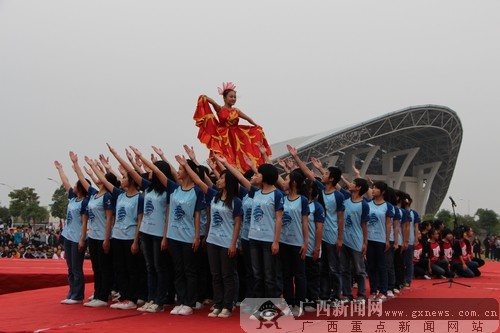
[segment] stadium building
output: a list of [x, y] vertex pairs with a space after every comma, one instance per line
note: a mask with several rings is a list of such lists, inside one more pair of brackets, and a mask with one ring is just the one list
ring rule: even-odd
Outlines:
[[348, 180], [353, 180], [352, 166], [355, 165], [360, 171], [362, 177], [368, 176], [372, 179], [385, 181], [391, 187], [407, 192], [413, 199], [412, 208], [422, 214], [436, 214], [447, 193], [459, 152], [463, 133], [461, 122], [456, 112], [445, 106], [426, 105], [406, 108], [344, 129], [327, 131], [319, 134], [296, 138], [272, 145], [273, 161], [290, 157], [285, 144], [289, 144], [297, 148], [299, 157], [312, 169], [314, 169], [309, 158], [314, 157], [322, 161], [323, 166], [338, 166]]

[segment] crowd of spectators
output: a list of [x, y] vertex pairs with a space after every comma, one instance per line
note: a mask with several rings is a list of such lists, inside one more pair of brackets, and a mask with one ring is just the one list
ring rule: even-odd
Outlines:
[[63, 240], [60, 236], [60, 230], [56, 229], [51, 225], [44, 227], [40, 227], [34, 230], [32, 226], [7, 227], [0, 224], [0, 258], [14, 258], [37, 259], [64, 259], [64, 251]]

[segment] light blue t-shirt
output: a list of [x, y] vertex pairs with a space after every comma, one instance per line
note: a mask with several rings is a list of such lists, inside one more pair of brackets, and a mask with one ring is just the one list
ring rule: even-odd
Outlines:
[[[316, 224], [319, 223], [324, 224], [324, 220], [325, 218], [323, 206], [317, 201], [313, 201], [308, 204], [309, 208], [308, 223], [308, 236], [309, 238], [307, 251], [306, 256], [311, 257], [313, 256], [313, 254], [316, 242]], [[321, 257], [321, 247], [320, 252], [319, 257]]]
[[255, 240], [269, 242], [273, 243], [276, 229], [276, 212], [283, 209], [283, 195], [281, 191], [275, 190], [268, 193], [262, 193], [261, 189], [258, 189], [252, 186], [249, 195], [253, 197], [252, 210], [252, 215], [250, 223], [249, 235], [248, 236], [250, 240]]
[[417, 212], [412, 209], [410, 209], [408, 214], [410, 219], [410, 230], [409, 241], [409, 245], [413, 245], [415, 241], [415, 229], [414, 225], [420, 223], [420, 218]]
[[205, 209], [204, 192], [196, 185], [187, 191], [182, 189], [180, 185], [168, 180], [167, 189], [169, 196], [170, 209], [169, 212], [169, 220], [167, 234], [168, 238], [182, 242], [189, 243], [193, 242], [195, 235], [195, 218], [194, 220], [195, 211], [200, 211]]
[[235, 223], [235, 217], [239, 216], [243, 216], [242, 203], [240, 198], [236, 197], [233, 198], [232, 207], [227, 207], [221, 199], [215, 202], [215, 198], [217, 191], [210, 188], [208, 193], [211, 201], [210, 202], [211, 222], [207, 239], [207, 243], [220, 246], [225, 248], [229, 248], [232, 240]]
[[306, 197], [302, 195], [291, 201], [286, 195], [284, 198], [282, 221], [282, 225], [280, 237], [280, 242], [286, 244], [294, 246], [302, 246], [304, 243], [304, 238], [302, 226], [302, 216], [308, 216], [310, 212], [309, 210], [308, 201]]
[[250, 239], [248, 238], [252, 213], [253, 198], [250, 197], [249, 193], [248, 193], [243, 197], [242, 204], [243, 214], [241, 230], [240, 234], [241, 238], [242, 239], [246, 240]]
[[64, 238], [70, 241], [78, 243], [80, 241], [82, 228], [82, 217], [80, 217], [86, 213], [88, 202], [88, 196], [78, 201], [73, 189], [71, 187], [68, 193], [69, 202], [67, 208], [67, 216], [65, 225], [61, 234]]
[[398, 245], [402, 245], [403, 243], [403, 227], [404, 227], [406, 223], [410, 224], [410, 217], [407, 210], [398, 207], [398, 209], [400, 213], [401, 219], [400, 224], [398, 241]]
[[130, 197], [122, 190], [115, 187], [113, 190], [113, 197], [116, 198], [116, 212], [115, 223], [112, 230], [112, 238], [123, 240], [134, 240], [138, 222], [138, 215], [143, 214], [144, 206], [144, 195], [138, 193]]
[[[150, 191], [146, 190], [144, 197], [144, 213], [140, 228], [140, 232], [150, 235], [159, 237], [163, 237], [166, 220], [167, 200], [167, 190], [160, 194], [153, 190]], [[148, 189], [151, 183], [143, 177], [141, 187], [143, 190]]]
[[358, 252], [361, 252], [363, 243], [363, 237], [362, 224], [367, 223], [369, 219], [370, 209], [369, 205], [364, 199], [358, 202], [353, 202], [352, 198], [348, 197], [344, 202], [345, 209], [344, 222], [344, 230], [343, 245], [348, 247]]
[[88, 237], [95, 240], [104, 240], [105, 238], [107, 219], [106, 211], [114, 211], [114, 201], [111, 194], [107, 192], [97, 198], [98, 192], [95, 188], [91, 187], [89, 189], [89, 194], [90, 196], [87, 208], [88, 220]]
[[325, 219], [323, 237], [323, 241], [324, 241], [330, 244], [336, 244], [338, 237], [338, 212], [344, 211], [344, 196], [339, 191], [335, 191], [331, 193], [327, 194], [325, 191], [325, 185], [317, 180], [315, 182], [322, 193], [323, 198], [325, 207]]
[[380, 204], [376, 204], [373, 200], [369, 200], [368, 204], [370, 208], [370, 215], [368, 223], [368, 240], [377, 242], [386, 243], [386, 217], [392, 218], [394, 214], [393, 213], [392, 205], [387, 202]]
[[401, 226], [400, 220], [401, 220], [400, 212], [398, 207], [394, 206], [392, 206], [393, 214], [391, 226], [390, 238], [390, 242], [394, 242], [394, 224], [397, 224], [398, 226], [398, 244], [399, 242], [399, 230]]

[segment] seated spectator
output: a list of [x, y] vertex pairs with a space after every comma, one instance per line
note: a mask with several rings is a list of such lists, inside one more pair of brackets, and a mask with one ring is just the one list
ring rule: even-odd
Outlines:
[[23, 254], [23, 258], [26, 259], [35, 259], [36, 257], [34, 253], [33, 254], [33, 250], [32, 248], [28, 246], [25, 253]]
[[54, 250], [53, 247], [48, 247], [46, 255], [47, 260], [48, 259], [52, 259], [55, 253], [54, 254]]

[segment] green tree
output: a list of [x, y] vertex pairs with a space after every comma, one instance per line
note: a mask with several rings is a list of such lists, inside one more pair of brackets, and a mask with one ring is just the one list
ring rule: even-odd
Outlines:
[[476, 212], [477, 217], [478, 215], [478, 224], [480, 228], [484, 230], [488, 234], [498, 234], [500, 230], [500, 224], [499, 215], [492, 210], [479, 208]]
[[11, 216], [9, 209], [6, 207], [0, 207], [0, 221], [4, 223], [6, 223], [9, 219]]
[[62, 184], [59, 188], [54, 191], [52, 198], [51, 215], [60, 219], [66, 219], [67, 210], [67, 206], [69, 201], [68, 198], [67, 193], [63, 185]]
[[33, 188], [25, 187], [21, 189], [16, 189], [9, 193], [9, 197], [11, 198], [9, 210], [13, 217], [19, 217], [25, 222], [40, 222], [48, 219], [48, 211], [44, 208], [39, 206], [39, 197]]
[[[436, 219], [443, 221], [444, 225], [448, 228], [453, 229], [454, 225], [454, 217], [451, 212], [445, 209], [441, 209], [436, 215]], [[458, 221], [458, 216], [457, 219]]]

